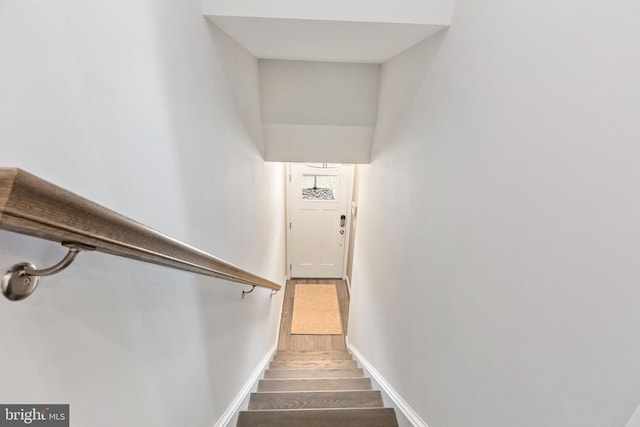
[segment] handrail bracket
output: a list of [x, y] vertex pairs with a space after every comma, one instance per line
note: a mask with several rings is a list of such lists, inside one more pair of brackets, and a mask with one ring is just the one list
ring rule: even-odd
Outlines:
[[248, 294], [252, 293], [255, 290], [256, 286], [257, 285], [252, 285], [252, 286], [251, 290], [247, 291], [242, 290], [242, 299], [244, 299], [245, 295]]
[[4, 296], [10, 300], [15, 301], [23, 300], [32, 294], [36, 290], [39, 281], [39, 277], [53, 275], [67, 268], [75, 259], [82, 250], [89, 251], [96, 249], [90, 246], [77, 243], [63, 242], [63, 246], [68, 247], [69, 251], [61, 261], [51, 267], [43, 269], [36, 269], [34, 264], [26, 262], [15, 264], [4, 275], [2, 281], [2, 292]]

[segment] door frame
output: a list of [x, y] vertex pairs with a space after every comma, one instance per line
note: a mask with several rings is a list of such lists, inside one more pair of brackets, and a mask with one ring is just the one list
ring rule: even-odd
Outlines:
[[[294, 163], [306, 164], [311, 162], [287, 162], [285, 170], [285, 197], [286, 201], [285, 206], [285, 214], [286, 222], [285, 226], [286, 236], [286, 278], [290, 281], [292, 270], [291, 253], [292, 249], [291, 236], [291, 196], [292, 198], [291, 164]], [[355, 168], [355, 164], [341, 164], [341, 166], [349, 166], [349, 181], [347, 191], [347, 199], [345, 236], [345, 240], [343, 254], [342, 276], [338, 279], [345, 279], [347, 270], [349, 242], [351, 233], [351, 221], [352, 211], [351, 207], [353, 199], [353, 191]]]

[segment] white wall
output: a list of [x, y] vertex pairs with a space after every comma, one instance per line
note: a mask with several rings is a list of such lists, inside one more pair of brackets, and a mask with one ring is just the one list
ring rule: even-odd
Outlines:
[[[640, 287], [638, 283], [640, 196], [636, 186], [640, 179], [640, 102], [640, 30], [634, 17], [640, 16], [640, 4], [631, 0], [618, 0], [606, 4], [593, 0], [521, 2], [457, 0], [453, 27], [382, 66], [380, 118], [394, 108], [392, 119], [380, 125], [370, 165], [361, 166], [361, 189], [348, 338], [431, 427], [503, 426], [594, 427], [625, 425], [640, 400]], [[402, 99], [412, 101], [402, 115]]]
[[241, 44], [256, 57], [284, 60], [379, 64], [385, 62], [404, 50], [414, 45], [447, 26], [449, 21], [439, 24], [404, 24], [379, 22], [331, 21], [321, 20], [224, 16], [207, 16], [225, 32]]
[[269, 161], [287, 162], [336, 163], [369, 163], [371, 149], [375, 128], [362, 126], [333, 126], [309, 125], [265, 124], [263, 126], [265, 141], [265, 158]]
[[378, 90], [380, 75], [380, 65], [374, 64], [339, 63], [303, 61], [259, 60], [259, 71], [261, 110], [265, 142], [265, 158], [270, 161], [350, 163], [363, 163], [369, 161], [375, 125], [377, 120]]
[[377, 115], [378, 87], [380, 76], [380, 65], [374, 64], [340, 63], [324, 62], [269, 60], [261, 59], [259, 63], [262, 118], [264, 123], [352, 126], [375, 126]]
[[[204, 21], [200, 1], [161, 3], [145, 0], [108, 2], [7, 0], [0, 3], [0, 152], [3, 166], [18, 166], [208, 252], [281, 283], [284, 273], [284, 171], [280, 164], [266, 164], [260, 156], [258, 90], [232, 95], [232, 89], [257, 87], [257, 61]], [[258, 290], [242, 301], [240, 285], [95, 253], [82, 253], [75, 264], [59, 275], [42, 279], [38, 292], [20, 304], [0, 299], [0, 337], [4, 369], [0, 373], [0, 403], [70, 403], [72, 425], [103, 426], [212, 426], [275, 341], [282, 295], [270, 299], [268, 290]], [[58, 261], [65, 251], [56, 244], [0, 231], [0, 269], [25, 259], [43, 267]]]
[[265, 17], [295, 19], [382, 22], [401, 23], [426, 24], [441, 23], [450, 23], [454, 0], [351, 0], [347, 2], [339, 0], [328, 0], [321, 2], [306, 0], [275, 0], [267, 2], [259, 0], [247, 0], [240, 2], [232, 0], [204, 0], [203, 5], [206, 14], [213, 15]]

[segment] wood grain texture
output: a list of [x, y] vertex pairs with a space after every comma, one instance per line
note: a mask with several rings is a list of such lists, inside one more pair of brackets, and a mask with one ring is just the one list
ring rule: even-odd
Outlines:
[[257, 391], [307, 391], [330, 390], [372, 390], [371, 380], [368, 378], [313, 378], [311, 379], [267, 379], [259, 380]]
[[82, 197], [19, 169], [11, 168], [0, 168], [0, 228], [6, 230], [58, 242], [72, 242], [95, 247], [97, 251], [241, 283], [278, 290], [282, 287], [274, 282], [258, 276], [158, 232], [146, 226]]
[[[279, 345], [279, 349], [258, 384], [257, 392], [251, 394], [247, 411], [239, 411], [237, 427], [326, 427], [330, 426], [357, 427], [398, 427], [395, 411], [391, 408], [384, 408], [381, 392], [372, 389], [371, 378], [365, 378], [363, 369], [357, 367], [357, 363], [345, 348], [346, 320], [348, 312], [349, 298], [345, 282], [341, 280], [313, 279], [294, 279], [287, 282], [284, 299]], [[329, 282], [336, 284], [344, 333], [338, 335], [291, 335], [291, 312], [295, 298], [295, 284], [320, 284]]]
[[264, 374], [264, 379], [287, 378], [337, 378], [360, 377], [364, 377], [363, 369], [359, 368], [309, 368], [305, 369], [267, 369]]
[[0, 223], [10, 196], [18, 169], [5, 169], [0, 169]]
[[240, 412], [237, 427], [244, 427], [325, 427], [329, 426], [352, 427], [398, 427], [394, 410], [390, 408], [346, 408], [344, 409], [320, 409], [244, 411]]
[[377, 390], [367, 390], [365, 391], [324, 391], [302, 392], [264, 392], [252, 393], [250, 399], [248, 409], [253, 410], [276, 409], [296, 409], [319, 408], [347, 408], [370, 407], [384, 407], [381, 392]]
[[333, 350], [331, 351], [279, 351], [274, 357], [273, 361], [309, 360], [352, 360], [353, 358], [351, 354], [343, 350]]
[[358, 366], [356, 360], [303, 360], [301, 361], [272, 361], [269, 365], [269, 369], [308, 369], [317, 368], [321, 369], [326, 368], [357, 368]]

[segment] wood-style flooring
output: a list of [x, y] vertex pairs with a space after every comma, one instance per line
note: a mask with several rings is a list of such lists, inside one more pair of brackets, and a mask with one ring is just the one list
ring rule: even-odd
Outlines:
[[[385, 408], [381, 392], [373, 389], [371, 381], [346, 349], [345, 344], [349, 298], [345, 282], [341, 280], [312, 279], [294, 279], [287, 282], [284, 300], [278, 351], [274, 356], [258, 385], [256, 391], [251, 393], [247, 410], [239, 411], [237, 427], [326, 427], [330, 426], [353, 427], [398, 427], [394, 408]], [[343, 333], [339, 335], [294, 335], [290, 333], [295, 286], [299, 284], [315, 284], [332, 283], [336, 285], [343, 329]]]
[[[349, 296], [345, 280], [335, 279], [291, 279], [287, 283], [285, 292], [281, 322], [278, 350], [305, 351], [317, 351], [346, 350], [345, 339], [347, 329], [349, 302]], [[293, 303], [295, 295], [295, 284], [335, 284], [337, 292], [343, 331], [341, 335], [291, 335], [291, 323], [293, 307]]]

